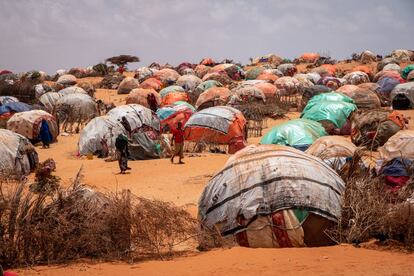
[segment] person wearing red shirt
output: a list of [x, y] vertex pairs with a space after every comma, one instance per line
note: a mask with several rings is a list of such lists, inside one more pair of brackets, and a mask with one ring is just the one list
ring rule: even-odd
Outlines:
[[182, 126], [181, 122], [178, 122], [177, 127], [177, 129], [172, 129], [172, 135], [173, 133], [171, 140], [171, 146], [175, 145], [174, 150], [174, 152], [171, 158], [171, 163], [174, 163], [174, 158], [175, 156], [179, 156], [179, 164], [184, 164], [184, 162], [182, 162], [183, 157], [184, 158], [183, 154], [184, 142], [184, 130], [181, 128]]

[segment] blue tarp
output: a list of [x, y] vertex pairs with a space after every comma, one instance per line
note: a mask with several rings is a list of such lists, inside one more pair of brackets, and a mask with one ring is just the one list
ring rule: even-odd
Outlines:
[[14, 113], [28, 111], [32, 110], [32, 107], [29, 105], [25, 103], [19, 102], [11, 102], [0, 106], [0, 115], [10, 112], [16, 112]]

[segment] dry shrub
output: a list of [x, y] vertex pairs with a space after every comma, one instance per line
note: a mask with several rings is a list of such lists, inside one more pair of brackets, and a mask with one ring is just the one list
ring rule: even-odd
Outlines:
[[352, 161], [340, 172], [346, 183], [346, 189], [342, 201], [342, 216], [336, 229], [329, 231], [328, 235], [338, 242], [354, 243], [358, 244], [369, 240], [375, 238], [382, 240], [394, 239], [400, 241], [409, 249], [413, 249], [414, 243], [414, 178], [410, 179], [408, 184], [396, 193], [387, 192], [385, 189], [385, 181], [381, 176], [377, 176], [372, 172], [361, 167], [361, 152], [357, 152]]
[[197, 234], [197, 223], [188, 213], [179, 208], [167, 203], [135, 197], [128, 191], [124, 191], [114, 194], [106, 194], [95, 191], [81, 184], [82, 180], [81, 170], [71, 186], [67, 189], [59, 188], [45, 193], [41, 191], [33, 192], [26, 183], [2, 182], [0, 188], [0, 261], [5, 267], [51, 263], [61, 263], [85, 257], [104, 259], [120, 259], [153, 254], [172, 256], [174, 245], [192, 237]]

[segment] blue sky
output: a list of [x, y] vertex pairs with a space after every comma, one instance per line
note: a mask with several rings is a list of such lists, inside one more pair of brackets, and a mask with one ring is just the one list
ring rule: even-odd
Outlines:
[[143, 62], [133, 66], [143, 66], [155, 61], [162, 63], [168, 62], [175, 65], [183, 61], [198, 62], [202, 57], [211, 56], [219, 60], [227, 57], [243, 63], [248, 62], [249, 57], [270, 53], [275, 53], [284, 57], [293, 58], [304, 52], [317, 52], [328, 53], [335, 58], [349, 57], [351, 53], [369, 49], [380, 54], [385, 54], [400, 48], [414, 49], [414, 0], [350, 0], [346, 1], [336, 0], [271, 1], [263, 0], [248, 1], [216, 0], [87, 0], [0, 0], [0, 69], [10, 69], [14, 71], [41, 70], [51, 73], [58, 69], [93, 65], [111, 56], [121, 54], [130, 54], [139, 56]]

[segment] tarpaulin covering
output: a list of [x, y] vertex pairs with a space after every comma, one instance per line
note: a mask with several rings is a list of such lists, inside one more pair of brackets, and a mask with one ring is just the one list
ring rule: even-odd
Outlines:
[[109, 111], [107, 114], [108, 117], [115, 121], [121, 122], [123, 116], [125, 116], [130, 125], [132, 130], [138, 129], [145, 125], [154, 129], [155, 130], [160, 131], [160, 121], [151, 110], [141, 105], [135, 104], [130, 104], [126, 105], [119, 106]]
[[229, 158], [224, 168], [213, 177], [205, 188], [199, 200], [199, 218], [203, 224], [209, 227], [217, 226], [220, 232], [229, 234], [239, 230], [238, 216], [248, 221], [257, 215], [268, 215], [283, 210], [298, 208], [314, 213], [329, 220], [336, 222], [341, 215], [341, 198], [345, 189], [345, 184], [335, 171], [318, 158], [288, 147], [271, 145], [250, 145]]
[[348, 91], [340, 92], [341, 93], [353, 99], [355, 103], [358, 108], [375, 109], [381, 107], [381, 103], [379, 98], [375, 92], [371, 90], [358, 87], [357, 89], [350, 91]]
[[51, 113], [53, 112], [57, 102], [63, 95], [57, 92], [48, 92], [44, 94], [39, 98], [39, 101], [45, 108], [49, 113]]
[[[320, 121], [327, 120], [331, 122], [338, 128], [342, 128], [351, 113], [357, 109], [356, 105], [352, 103], [341, 101], [315, 101], [311, 100], [305, 108], [301, 115], [301, 118], [307, 119], [315, 121]], [[320, 96], [325, 94], [321, 94]]]
[[153, 89], [157, 91], [161, 90], [162, 88], [162, 82], [159, 80], [155, 78], [149, 78], [145, 80], [139, 85], [139, 88], [148, 89]]
[[132, 90], [139, 87], [139, 83], [137, 79], [131, 77], [127, 77], [123, 79], [119, 85], [117, 92], [119, 94], [128, 94]]
[[149, 89], [137, 88], [132, 90], [131, 91], [126, 98], [126, 104], [138, 104], [144, 106], [148, 108], [150, 107], [148, 101], [148, 95], [153, 94], [155, 98], [158, 105], [162, 104], [161, 103], [161, 98], [159, 94], [153, 89]]
[[70, 120], [87, 122], [97, 116], [98, 114], [97, 106], [93, 98], [86, 94], [69, 94], [59, 98], [56, 103], [56, 111], [68, 109], [69, 107], [71, 116], [73, 116]]
[[[208, 104], [206, 103], [211, 103], [211, 105], [225, 105], [228, 101], [231, 94], [230, 90], [228, 88], [224, 87], [212, 87], [200, 94], [195, 105], [196, 108], [198, 109], [204, 105]], [[214, 104], [217, 103], [219, 104]]]
[[296, 145], [311, 145], [314, 141], [323, 136], [328, 135], [322, 125], [318, 122], [306, 119], [297, 119], [295, 120], [291, 120], [274, 127], [261, 139], [261, 144], [274, 144], [295, 146]]
[[69, 87], [68, 87], [58, 91], [58, 93], [64, 96], [66, 95], [73, 94], [88, 94], [85, 90], [80, 87], [76, 86], [71, 86]]
[[25, 103], [19, 102], [10, 102], [0, 106], [0, 115], [1, 115], [5, 113], [14, 113], [28, 111], [32, 109], [33, 108], [29, 105]]
[[293, 95], [300, 92], [302, 87], [301, 86], [300, 82], [296, 79], [295, 78], [286, 76], [287, 77], [282, 77], [276, 80], [274, 84], [275, 84], [279, 91], [280, 91], [281, 95]]
[[406, 159], [414, 160], [414, 130], [400, 130], [394, 135], [381, 147], [378, 150], [380, 154], [380, 158], [385, 161], [389, 161], [395, 158], [402, 157]]
[[65, 86], [70, 85], [75, 85], [77, 82], [77, 78], [75, 76], [68, 74], [64, 74], [58, 78], [57, 83]]
[[194, 91], [198, 85], [202, 83], [202, 80], [196, 76], [194, 75], [183, 75], [178, 78], [176, 82], [176, 85], [183, 87], [185, 91]]
[[176, 85], [172, 85], [167, 87], [166, 87], [162, 89], [159, 93], [161, 97], [162, 98], [166, 96], [170, 93], [177, 92], [183, 92], [184, 94], [185, 90], [184, 91], [183, 87]]
[[198, 142], [200, 141], [223, 144], [227, 144], [236, 138], [244, 136], [244, 129], [246, 121], [242, 113], [238, 110], [234, 108], [226, 106], [217, 106], [204, 109], [192, 115], [185, 125], [185, 136], [186, 140]]
[[10, 175], [14, 175], [19, 176], [29, 174], [33, 170], [34, 170], [38, 162], [38, 156], [33, 146], [29, 141], [29, 140], [21, 135], [8, 130], [0, 129], [0, 175], [10, 177]]
[[316, 156], [322, 159], [336, 158], [341, 157], [349, 157], [353, 156], [357, 148], [349, 139], [342, 136], [325, 136], [316, 140], [306, 151], [306, 153]]
[[16, 97], [10, 96], [0, 96], [0, 104], [3, 105], [9, 103], [15, 102], [19, 102], [19, 101]]
[[159, 118], [161, 121], [161, 126], [162, 128], [167, 125], [168, 125], [170, 129], [175, 129], [179, 121], [184, 126], [185, 124], [195, 111], [194, 107], [193, 107], [187, 103], [183, 104], [186, 102], [181, 102], [181, 104], [177, 104], [169, 106], [162, 107], [158, 109], [156, 113]]
[[402, 78], [407, 79], [408, 74], [413, 70], [414, 70], [414, 64], [409, 64], [411, 65], [407, 65], [403, 70], [401, 74]]
[[127, 135], [126, 131], [121, 124], [117, 121], [107, 116], [100, 116], [102, 117], [97, 117], [91, 120], [81, 132], [80, 135], [78, 145], [80, 155], [94, 154], [98, 151], [102, 150], [102, 146], [101, 142], [104, 137], [107, 141], [107, 144], [110, 150], [115, 150], [115, 141], [118, 135], [121, 134]]
[[410, 102], [410, 107], [413, 108], [414, 106], [414, 82], [407, 82], [409, 83], [399, 84], [393, 88], [390, 94], [390, 98], [391, 102], [397, 95], [404, 95]]

